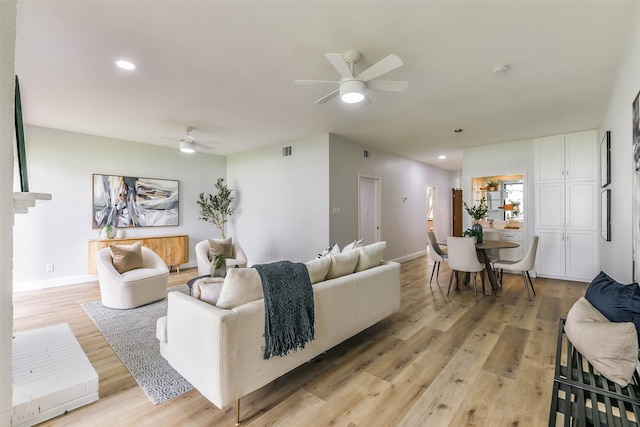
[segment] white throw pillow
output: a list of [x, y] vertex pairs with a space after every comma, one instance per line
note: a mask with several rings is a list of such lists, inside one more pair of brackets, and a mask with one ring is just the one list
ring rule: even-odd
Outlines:
[[220, 278], [203, 278], [198, 280], [193, 284], [192, 293], [193, 297], [213, 305], [216, 305], [222, 290], [224, 279]]
[[386, 246], [386, 241], [383, 241], [375, 243], [359, 248], [360, 257], [357, 264], [355, 270], [357, 272], [369, 269], [377, 266], [382, 263]]
[[309, 272], [310, 279], [312, 284], [320, 282], [324, 280], [328, 272], [331, 265], [331, 257], [323, 257], [305, 263]]
[[361, 240], [355, 240], [347, 245], [342, 249], [342, 252], [346, 252], [357, 248], [362, 247], [363, 239], [359, 239]]
[[253, 301], [263, 298], [263, 293], [261, 279], [257, 270], [253, 268], [230, 268], [227, 272], [216, 306], [223, 309], [231, 309], [247, 303]]
[[564, 329], [568, 339], [585, 358], [606, 378], [624, 387], [628, 384], [632, 377], [638, 363], [638, 341], [636, 329], [632, 322], [610, 322], [582, 296], [572, 307], [567, 316]]
[[348, 251], [348, 252], [331, 255], [331, 264], [328, 272], [326, 276], [326, 280], [327, 280], [343, 276], [354, 272], [357, 263], [360, 255], [359, 251]]

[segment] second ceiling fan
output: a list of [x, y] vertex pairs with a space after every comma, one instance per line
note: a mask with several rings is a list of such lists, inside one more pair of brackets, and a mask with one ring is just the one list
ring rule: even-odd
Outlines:
[[354, 71], [354, 65], [360, 61], [362, 55], [356, 51], [348, 51], [343, 54], [337, 53], [328, 53], [324, 55], [337, 71], [341, 77], [339, 81], [316, 80], [296, 80], [295, 83], [299, 85], [320, 85], [327, 84], [338, 85], [336, 89], [316, 101], [315, 105], [325, 103], [339, 95], [341, 100], [346, 103], [370, 102], [366, 90], [375, 90], [395, 92], [404, 92], [408, 86], [408, 81], [373, 81], [378, 77], [391, 71], [403, 65], [402, 61], [396, 54], [391, 54], [365, 70], [356, 75]]

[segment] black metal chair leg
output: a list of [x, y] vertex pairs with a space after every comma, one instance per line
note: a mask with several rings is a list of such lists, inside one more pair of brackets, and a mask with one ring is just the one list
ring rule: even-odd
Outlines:
[[528, 278], [531, 289], [532, 290], [534, 295], [536, 295], [536, 293], [532, 283], [532, 281], [528, 272], [527, 270], [526, 274], [527, 278]]
[[523, 271], [521, 274], [523, 280], [524, 286], [527, 292], [529, 301], [531, 301], [531, 294], [529, 290], [527, 279], [525, 272]]
[[[450, 290], [453, 282], [454, 274], [455, 276], [455, 271], [452, 270], [450, 278], [449, 285], [448, 289], [447, 296], [449, 296]], [[457, 282], [457, 277], [456, 280]]]
[[439, 262], [435, 261], [433, 266], [432, 271], [430, 278], [429, 284], [431, 285], [433, 276], [435, 272], [437, 263]]
[[437, 265], [436, 276], [436, 281], [439, 286], [439, 268], [441, 263], [438, 261]]

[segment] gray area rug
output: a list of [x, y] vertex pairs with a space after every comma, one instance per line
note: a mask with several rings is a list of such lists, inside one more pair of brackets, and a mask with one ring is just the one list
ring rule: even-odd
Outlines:
[[[82, 304], [83, 308], [120, 359], [152, 402], [157, 405], [172, 399], [193, 389], [192, 385], [176, 372], [160, 354], [159, 343], [156, 337], [156, 320], [167, 314], [167, 299], [133, 309], [123, 310], [105, 308], [100, 301], [94, 301]], [[176, 291], [188, 293], [187, 285], [169, 287], [168, 292]]]

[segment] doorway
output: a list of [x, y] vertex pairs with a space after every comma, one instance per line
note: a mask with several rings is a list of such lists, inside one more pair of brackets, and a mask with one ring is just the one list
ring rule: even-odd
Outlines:
[[374, 243], [380, 241], [380, 179], [376, 177], [364, 175], [359, 175], [359, 237], [366, 244]]
[[437, 212], [437, 207], [438, 193], [436, 187], [426, 186], [426, 203], [427, 201], [426, 211], [427, 231], [435, 231], [435, 212]]

